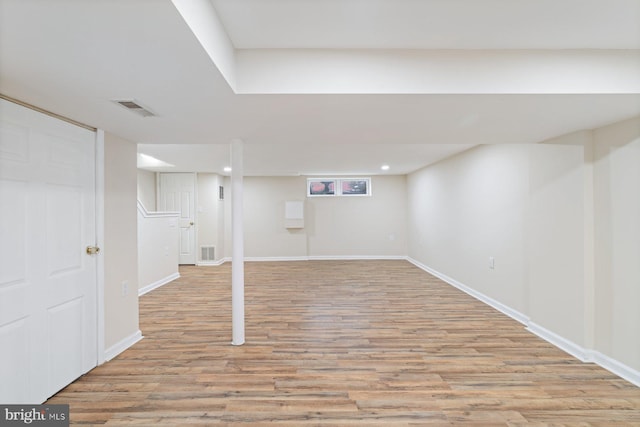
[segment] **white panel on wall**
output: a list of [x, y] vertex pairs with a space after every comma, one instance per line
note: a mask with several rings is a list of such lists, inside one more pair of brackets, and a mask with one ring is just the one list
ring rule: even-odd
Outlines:
[[151, 213], [147, 212], [142, 204], [138, 202], [138, 273], [139, 293], [145, 293], [158, 287], [179, 276], [178, 266], [179, 250], [179, 229], [177, 225], [179, 212], [167, 213], [155, 212]]
[[304, 228], [304, 201], [286, 201], [285, 204], [285, 228]]

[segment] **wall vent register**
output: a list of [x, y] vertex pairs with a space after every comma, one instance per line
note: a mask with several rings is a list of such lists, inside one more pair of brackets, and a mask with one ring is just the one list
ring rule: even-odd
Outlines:
[[202, 246], [200, 247], [201, 251], [201, 261], [215, 261], [215, 246]]

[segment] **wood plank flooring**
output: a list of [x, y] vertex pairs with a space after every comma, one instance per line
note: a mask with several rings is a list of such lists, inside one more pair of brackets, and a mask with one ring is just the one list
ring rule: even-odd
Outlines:
[[595, 365], [582, 363], [526, 331], [523, 326], [404, 261], [304, 261], [246, 263], [246, 345], [231, 346], [230, 266], [180, 268], [181, 278], [140, 298], [140, 323], [145, 338], [113, 360], [91, 371], [50, 399], [49, 403], [69, 403], [72, 424], [119, 426], [141, 425], [148, 426], [217, 425], [252, 426], [548, 426], [640, 426], [640, 389]]

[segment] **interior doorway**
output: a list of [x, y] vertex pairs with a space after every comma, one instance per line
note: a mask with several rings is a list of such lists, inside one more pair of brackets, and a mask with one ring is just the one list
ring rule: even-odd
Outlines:
[[196, 253], [195, 210], [196, 202], [195, 198], [196, 176], [194, 173], [159, 173], [158, 210], [160, 211], [179, 212], [179, 264], [196, 264]]

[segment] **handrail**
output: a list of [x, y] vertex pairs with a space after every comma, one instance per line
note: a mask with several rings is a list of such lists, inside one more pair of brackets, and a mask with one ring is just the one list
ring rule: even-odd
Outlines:
[[143, 217], [147, 218], [170, 217], [179, 217], [180, 212], [174, 211], [148, 211], [144, 206], [140, 200], [137, 200], [137, 206], [138, 210], [142, 215]]

